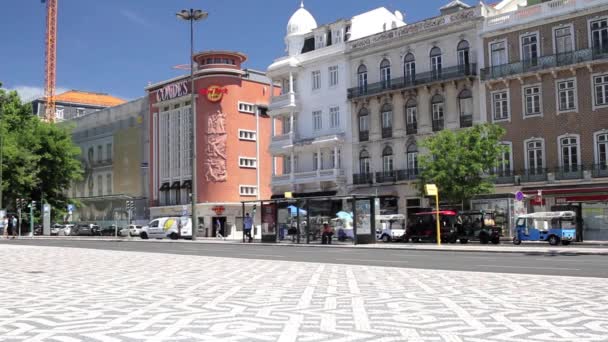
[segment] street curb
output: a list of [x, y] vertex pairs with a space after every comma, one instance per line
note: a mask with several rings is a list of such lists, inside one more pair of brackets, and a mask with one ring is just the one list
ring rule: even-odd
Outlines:
[[381, 244], [369, 245], [331, 245], [264, 243], [257, 242], [247, 243], [233, 240], [229, 241], [205, 240], [198, 240], [194, 241], [184, 240], [177, 241], [171, 240], [145, 240], [137, 238], [133, 238], [132, 240], [111, 238], [44, 237], [22, 237], [16, 240], [82, 241], [105, 242], [123, 242], [146, 243], [189, 244], [228, 245], [261, 246], [268, 246], [290, 248], [350, 248], [374, 250], [413, 251], [427, 251], [469, 253], [497, 253], [520, 254], [549, 255], [608, 255], [608, 248], [604, 247], [595, 248], [591, 247], [587, 247], [577, 248], [576, 246], [566, 247], [556, 247], [532, 246], [528, 247], [524, 246], [519, 247], [509, 246], [510, 249], [500, 249], [502, 246], [480, 248], [476, 246], [472, 245], [465, 248], [453, 248], [449, 245], [444, 245], [440, 247], [428, 245], [392, 245], [388, 244], [385, 246]]

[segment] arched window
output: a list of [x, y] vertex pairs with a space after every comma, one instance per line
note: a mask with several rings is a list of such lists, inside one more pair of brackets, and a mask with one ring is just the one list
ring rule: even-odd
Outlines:
[[411, 176], [416, 176], [418, 173], [418, 152], [416, 143], [412, 143], [407, 146], [406, 152], [407, 150], [407, 163], [408, 175], [412, 178]]
[[561, 137], [559, 142], [561, 151], [561, 163], [564, 172], [576, 172], [578, 169], [580, 164], [579, 151], [579, 141], [578, 136], [572, 135], [568, 135], [570, 136]]
[[380, 65], [380, 72], [382, 88], [385, 89], [390, 87], [391, 76], [390, 67], [390, 62], [387, 58], [383, 59]]
[[394, 169], [394, 164], [393, 151], [391, 147], [390, 146], [386, 146], [383, 150], [382, 154], [383, 162], [383, 174], [392, 173]]
[[363, 149], [360, 153], [359, 158], [359, 165], [360, 171], [359, 169], [360, 174], [367, 175], [371, 173], [370, 170], [370, 156], [367, 150]]
[[382, 138], [388, 138], [392, 137], [392, 132], [393, 114], [392, 105], [389, 103], [385, 103], [381, 108], [381, 118], [382, 134]]
[[470, 63], [469, 50], [469, 45], [468, 41], [464, 40], [463, 40], [461, 41], [460, 41], [457, 47], [458, 63], [459, 68], [463, 71], [468, 71], [468, 67]]
[[369, 137], [369, 113], [367, 109], [366, 108], [362, 108], [359, 112], [358, 117], [359, 115], [359, 141], [367, 141]]
[[417, 103], [415, 99], [412, 98], [407, 101], [405, 108], [406, 134], [417, 134]]
[[432, 109], [432, 126], [434, 132], [439, 131], [443, 129], [444, 125], [444, 98], [439, 94], [437, 94], [432, 97], [431, 101]]
[[415, 58], [413, 54], [412, 53], [408, 53], [404, 58], [404, 75], [405, 83], [408, 84], [413, 84], [415, 79], [416, 70], [415, 63]]
[[433, 47], [430, 52], [430, 59], [431, 69], [432, 75], [434, 79], [438, 79], [441, 77], [442, 65], [442, 56], [441, 49], [438, 47]]
[[367, 92], [367, 86], [368, 82], [367, 73], [367, 67], [363, 64], [361, 64], [358, 68], [357, 72], [358, 76], [358, 83], [359, 93], [360, 95], [368, 93]]
[[459, 100], [460, 122], [460, 127], [471, 127], [473, 124], [473, 103], [472, 92], [468, 89], [463, 89], [458, 96]]

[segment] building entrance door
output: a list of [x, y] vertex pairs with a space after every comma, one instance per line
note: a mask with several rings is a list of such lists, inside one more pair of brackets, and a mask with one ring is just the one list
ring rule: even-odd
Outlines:
[[212, 235], [213, 237], [224, 238], [229, 234], [226, 229], [226, 217], [213, 217], [212, 224], [213, 224], [212, 229]]

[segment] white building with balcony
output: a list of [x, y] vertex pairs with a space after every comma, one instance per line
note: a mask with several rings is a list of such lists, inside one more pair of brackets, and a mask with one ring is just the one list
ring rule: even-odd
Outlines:
[[270, 150], [273, 156], [272, 190], [275, 197], [288, 191], [297, 193], [342, 192], [348, 176], [345, 170], [350, 169], [351, 155], [351, 136], [350, 105], [347, 98], [347, 89], [350, 83], [350, 67], [345, 56], [345, 42], [358, 39], [405, 25], [401, 13], [393, 13], [382, 7], [353, 17], [347, 20], [340, 20], [330, 24], [319, 26], [310, 12], [305, 9], [303, 3], [289, 20], [285, 40], [287, 56], [277, 59], [268, 69], [267, 73], [275, 86], [280, 86], [282, 91], [280, 96], [272, 98], [268, 113], [273, 117], [273, 135]]

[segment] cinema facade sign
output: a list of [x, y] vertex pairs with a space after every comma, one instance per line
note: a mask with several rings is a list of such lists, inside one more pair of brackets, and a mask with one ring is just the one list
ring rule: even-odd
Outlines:
[[184, 96], [190, 94], [190, 82], [186, 80], [178, 82], [167, 85], [160, 89], [156, 93], [156, 101], [161, 102], [170, 100]]

